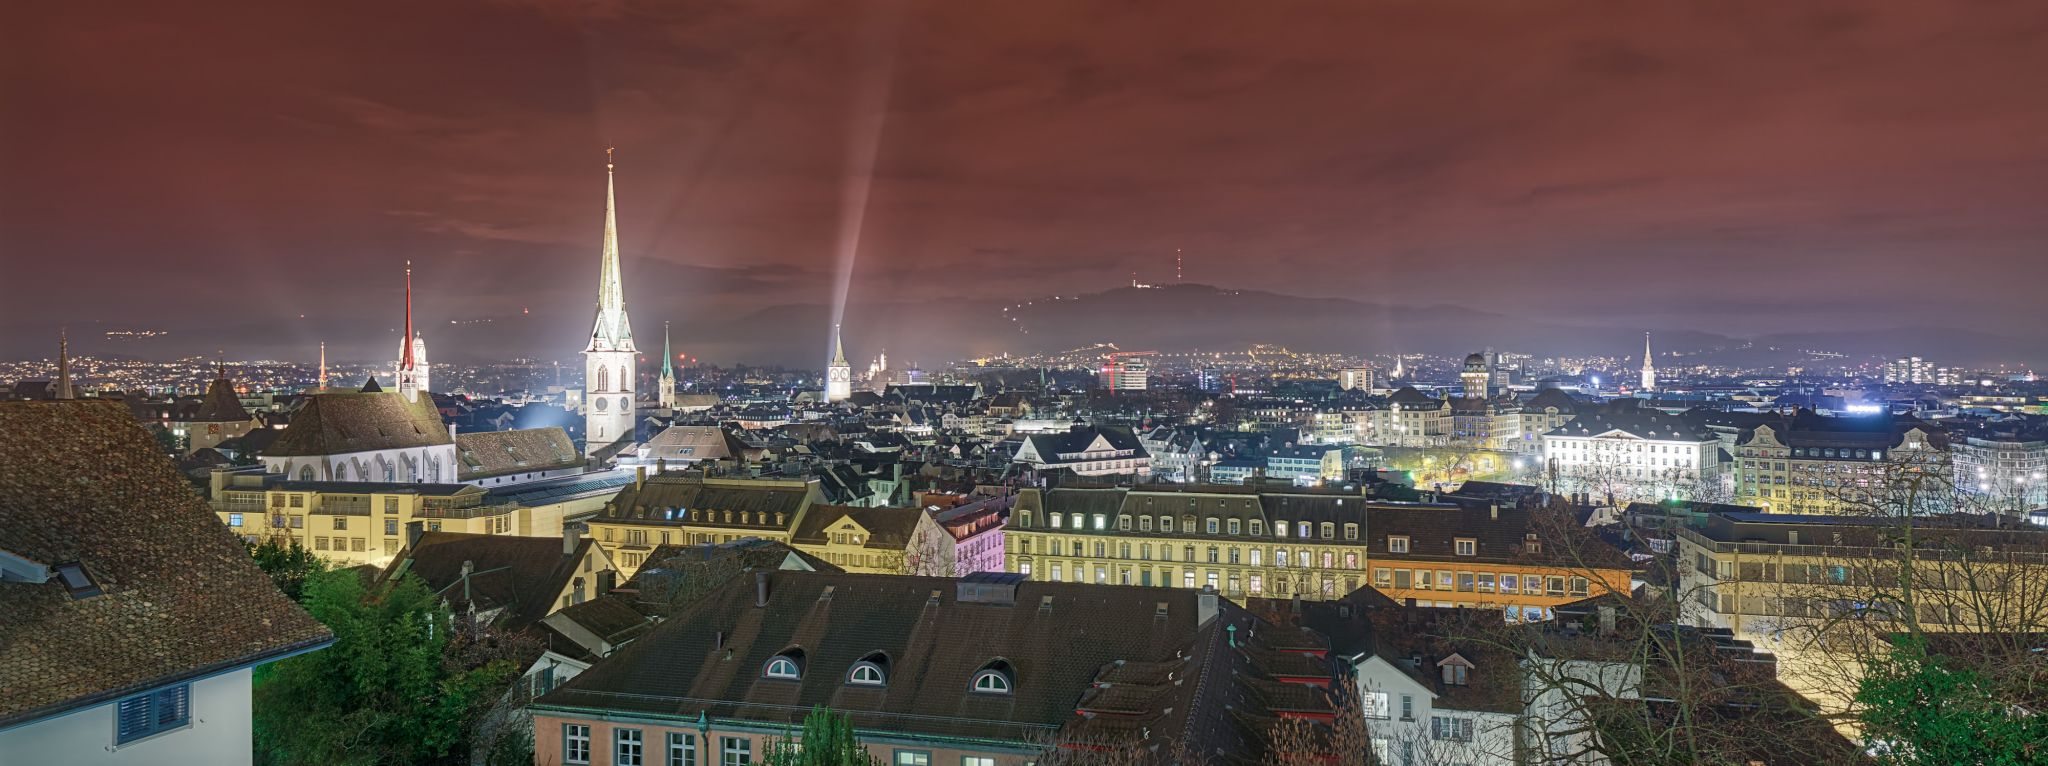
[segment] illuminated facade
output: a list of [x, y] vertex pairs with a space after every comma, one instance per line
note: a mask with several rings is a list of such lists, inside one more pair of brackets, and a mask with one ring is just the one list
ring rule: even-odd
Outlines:
[[1004, 536], [1009, 570], [1041, 580], [1187, 588], [1212, 587], [1230, 599], [1253, 597], [1336, 599], [1367, 584], [1395, 599], [1414, 599], [1418, 605], [1499, 609], [1516, 619], [1542, 619], [1554, 606], [1601, 592], [1628, 590], [1630, 570], [1626, 557], [1610, 549], [1579, 551], [1577, 561], [1558, 551], [1546, 552], [1526, 509], [1471, 504], [1373, 502], [1356, 493], [1259, 490], [1215, 485], [1172, 488], [1156, 485], [1138, 489], [1026, 489], [1019, 494]]

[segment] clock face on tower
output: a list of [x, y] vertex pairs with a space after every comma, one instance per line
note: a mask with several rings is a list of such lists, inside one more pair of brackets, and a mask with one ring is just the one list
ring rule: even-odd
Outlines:
[[623, 396], [619, 398], [619, 408], [623, 411], [627, 410], [631, 407], [629, 398]]
[[605, 411], [607, 408], [609, 400], [602, 398], [598, 398], [594, 403], [598, 411]]

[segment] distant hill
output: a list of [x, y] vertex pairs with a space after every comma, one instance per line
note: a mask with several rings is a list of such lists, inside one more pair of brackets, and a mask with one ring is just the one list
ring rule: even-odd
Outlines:
[[[1333, 298], [1308, 298], [1254, 290], [1229, 290], [1206, 285], [1188, 284], [1153, 288], [1123, 288], [1075, 296], [1033, 298], [1010, 305], [940, 301], [851, 306], [845, 319], [850, 357], [870, 359], [878, 348], [892, 349], [892, 364], [911, 361], [905, 353], [935, 361], [1004, 351], [1040, 353], [1110, 341], [1128, 349], [1187, 350], [1234, 350], [1262, 342], [1308, 351], [1362, 353], [1419, 352], [1450, 353], [1488, 348], [1541, 350], [1546, 353], [1625, 355], [1639, 350], [1643, 328], [1564, 326], [1446, 305], [1412, 307]], [[703, 357], [796, 363], [824, 353], [824, 330], [831, 322], [823, 306], [777, 305], [710, 326], [690, 328]], [[1737, 342], [1723, 336], [1693, 331], [1655, 328], [1662, 348], [1700, 348]], [[820, 327], [816, 333], [792, 333], [789, 328]]]

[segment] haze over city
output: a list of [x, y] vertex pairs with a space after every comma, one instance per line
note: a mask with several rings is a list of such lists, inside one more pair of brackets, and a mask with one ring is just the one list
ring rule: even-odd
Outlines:
[[[559, 356], [588, 310], [605, 147], [617, 146], [627, 299], [637, 316], [672, 322], [683, 348], [715, 362], [820, 363], [845, 251], [855, 253], [847, 287], [862, 355], [886, 348], [931, 359], [1032, 348], [1027, 339], [933, 322], [1004, 301], [1172, 282], [1177, 252], [1190, 283], [1401, 306], [1451, 305], [1548, 326], [1696, 330], [1731, 336], [1945, 327], [2013, 337], [2048, 269], [2038, 191], [2048, 187], [2048, 105], [2024, 73], [2048, 69], [2041, 15], [2029, 3], [1546, 3], [1472, 11], [1448, 4], [1040, 3], [980, 8], [941, 3], [508, 3], [288, 7], [17, 4], [6, 9], [0, 248], [7, 260], [0, 354], [43, 357], [60, 323], [90, 352], [306, 359], [320, 340], [340, 359], [383, 359], [397, 339], [403, 261], [416, 262], [421, 318], [450, 360]], [[2033, 338], [2015, 340], [1982, 362], [2031, 360], [2044, 350]], [[171, 330], [151, 343], [103, 343], [99, 330]], [[1180, 320], [1198, 327], [1237, 319], [1204, 314]]]

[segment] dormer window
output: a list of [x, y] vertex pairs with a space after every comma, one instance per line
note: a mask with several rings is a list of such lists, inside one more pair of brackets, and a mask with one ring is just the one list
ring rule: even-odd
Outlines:
[[1389, 535], [1387, 539], [1387, 545], [1389, 553], [1394, 554], [1405, 554], [1409, 552], [1410, 548], [1410, 538], [1407, 536], [1393, 536]]
[[1460, 655], [1454, 653], [1438, 663], [1442, 674], [1443, 683], [1450, 686], [1467, 686], [1469, 681], [1469, 671], [1473, 667], [1471, 663]]
[[763, 674], [764, 678], [787, 680], [800, 680], [802, 675], [803, 652], [799, 649], [790, 649], [771, 658], [764, 668]]
[[887, 670], [887, 656], [879, 651], [868, 655], [854, 665], [849, 672], [847, 683], [852, 685], [869, 686], [886, 686]]
[[1008, 661], [998, 659], [992, 661], [976, 672], [972, 679], [971, 689], [974, 693], [1007, 695], [1013, 692], [1013, 678]]
[[1063, 524], [1063, 515], [1057, 512], [1049, 513], [1049, 524], [1051, 528], [1056, 529], [1062, 528]]
[[1205, 532], [1212, 535], [1219, 533], [1219, 520], [1214, 517], [1208, 517], [1205, 521]]
[[1454, 540], [1455, 554], [1459, 556], [1476, 556], [1476, 539], [1468, 538], [1458, 538]]

